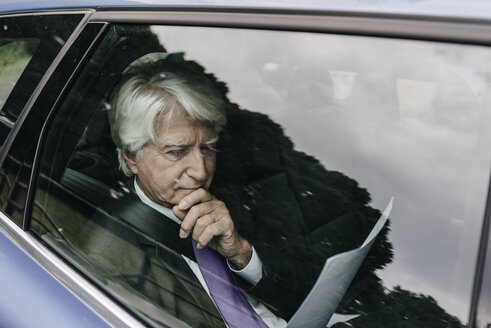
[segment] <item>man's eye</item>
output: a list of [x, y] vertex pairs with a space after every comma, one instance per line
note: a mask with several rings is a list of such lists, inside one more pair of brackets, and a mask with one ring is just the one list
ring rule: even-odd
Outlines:
[[179, 158], [186, 154], [187, 149], [177, 149], [175, 150], [171, 150], [165, 153], [169, 155], [175, 158]]

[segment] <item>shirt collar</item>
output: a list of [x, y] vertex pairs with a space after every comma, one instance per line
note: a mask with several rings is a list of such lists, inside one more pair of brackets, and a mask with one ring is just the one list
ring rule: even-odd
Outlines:
[[134, 182], [134, 186], [136, 193], [142, 202], [147, 205], [171, 219], [175, 222], [180, 225], [182, 221], [178, 219], [174, 214], [171, 209], [163, 206], [154, 202], [148, 198], [138, 185], [136, 177], [135, 176]]

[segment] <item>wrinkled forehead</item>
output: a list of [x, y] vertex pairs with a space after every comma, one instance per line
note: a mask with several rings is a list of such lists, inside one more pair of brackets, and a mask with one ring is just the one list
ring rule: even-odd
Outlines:
[[196, 141], [203, 143], [216, 142], [217, 138], [213, 123], [205, 120], [192, 119], [182, 107], [173, 111], [157, 122], [155, 129], [155, 138], [158, 143], [166, 143], [170, 142], [179, 143], [188, 143]]

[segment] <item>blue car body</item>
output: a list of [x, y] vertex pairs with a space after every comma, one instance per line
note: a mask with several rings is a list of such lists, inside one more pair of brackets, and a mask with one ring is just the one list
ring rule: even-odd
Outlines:
[[0, 288], [1, 292], [0, 301], [0, 327], [109, 327], [109, 325], [91, 309], [23, 251], [11, 240], [7, 237], [5, 233], [0, 231]]

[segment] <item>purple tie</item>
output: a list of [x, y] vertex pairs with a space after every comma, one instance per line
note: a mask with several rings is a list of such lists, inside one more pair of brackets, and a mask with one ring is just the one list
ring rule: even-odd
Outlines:
[[226, 324], [231, 328], [240, 328], [244, 327], [251, 328], [257, 327], [266, 328], [268, 327], [254, 310], [236, 285], [222, 256], [210, 248], [197, 249], [195, 241], [192, 239], [193, 250], [201, 271], [214, 301]]

